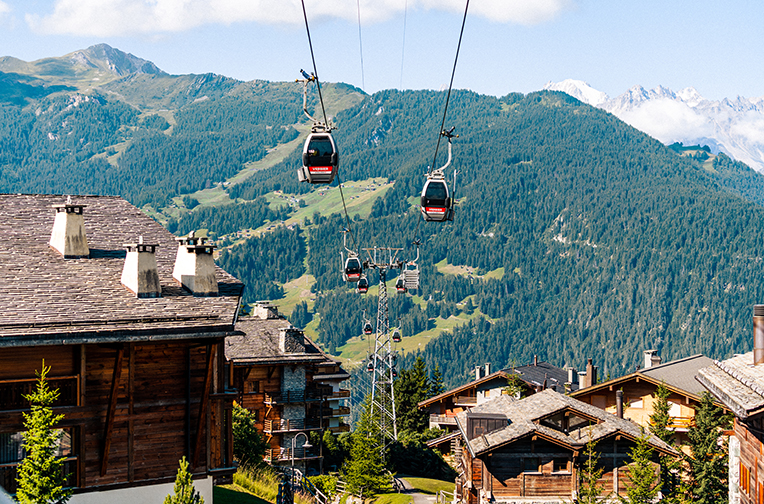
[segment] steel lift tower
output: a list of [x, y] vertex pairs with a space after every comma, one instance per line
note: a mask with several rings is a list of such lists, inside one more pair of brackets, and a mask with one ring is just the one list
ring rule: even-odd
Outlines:
[[369, 358], [372, 368], [372, 403], [371, 410], [372, 418], [378, 419], [381, 434], [380, 447], [384, 457], [385, 450], [392, 441], [397, 440], [397, 433], [394, 391], [394, 371], [396, 356], [393, 350], [389, 323], [388, 302], [386, 280], [388, 270], [395, 269], [404, 269], [404, 264], [396, 258], [402, 248], [375, 247], [362, 249], [367, 253], [367, 258], [364, 264], [364, 269], [371, 268], [379, 270], [379, 291], [374, 353]]

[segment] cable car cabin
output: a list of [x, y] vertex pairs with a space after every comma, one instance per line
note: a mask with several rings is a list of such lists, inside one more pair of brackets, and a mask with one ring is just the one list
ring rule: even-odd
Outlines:
[[298, 177], [301, 182], [306, 181], [312, 184], [316, 184], [331, 183], [337, 174], [338, 168], [338, 152], [331, 133], [311, 133], [305, 141], [302, 159], [303, 166], [298, 172]]
[[367, 370], [368, 372], [372, 372], [374, 371], [374, 367], [372, 362], [370, 361], [367, 366]]
[[[346, 260], [345, 265], [343, 272], [343, 277], [346, 282], [359, 282], [362, 276], [362, 265], [359, 259], [355, 256], [351, 256]], [[368, 286], [368, 280], [367, 282], [367, 288]]]
[[453, 219], [452, 201], [450, 197], [447, 183], [443, 178], [437, 177], [428, 177], [421, 194], [421, 212], [425, 221], [431, 221], [440, 222]]
[[400, 276], [397, 280], [395, 286], [398, 293], [406, 293], [407, 290], [403, 276]]
[[371, 323], [367, 321], [364, 325], [363, 328], [363, 333], [366, 335], [371, 335], [373, 331], [373, 329]]
[[357, 287], [357, 292], [363, 294], [367, 293], [369, 287], [369, 283], [367, 278], [364, 276], [360, 276], [362, 277], [358, 280]]
[[393, 342], [397, 343], [401, 342], [401, 335], [399, 330], [398, 332], [397, 328], [393, 333], [392, 338]]

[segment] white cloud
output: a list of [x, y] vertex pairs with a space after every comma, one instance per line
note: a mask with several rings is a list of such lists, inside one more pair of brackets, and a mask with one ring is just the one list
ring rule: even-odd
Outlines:
[[668, 99], [657, 99], [646, 102], [633, 110], [621, 112], [619, 118], [636, 128], [646, 133], [664, 143], [671, 143], [689, 138], [699, 138], [712, 137], [714, 133], [713, 124], [706, 118], [683, 103]]
[[749, 142], [760, 144], [764, 144], [764, 116], [759, 111], [750, 111], [739, 117], [730, 127], [730, 134], [734, 136], [738, 136]]
[[[32, 29], [44, 33], [102, 36], [109, 36], [145, 33], [177, 32], [208, 24], [229, 24], [237, 22], [255, 22], [267, 24], [299, 24], [303, 22], [301, 0], [55, 0], [53, 12], [45, 16], [27, 14], [26, 19]], [[511, 22], [523, 24], [533, 24], [546, 21], [571, 4], [574, 0], [477, 0], [470, 5], [470, 15], [483, 17], [498, 22]], [[305, 0], [309, 19], [338, 18], [354, 22], [357, 18], [357, 0]], [[407, 0], [360, 0], [363, 23], [372, 23], [386, 20], [403, 12]], [[442, 10], [454, 12], [463, 12], [466, 0], [408, 0], [409, 10]], [[0, 0], [0, 15], [4, 3]]]
[[11, 12], [11, 7], [6, 3], [1, 0], [0, 1], [0, 18], [4, 17], [7, 14]]

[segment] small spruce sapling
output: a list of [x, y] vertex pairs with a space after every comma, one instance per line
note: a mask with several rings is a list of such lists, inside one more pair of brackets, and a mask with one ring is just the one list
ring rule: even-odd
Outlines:
[[204, 500], [198, 491], [194, 488], [191, 474], [188, 470], [189, 463], [184, 456], [179, 462], [180, 466], [175, 481], [173, 494], [167, 495], [164, 500], [164, 504], [204, 504]]

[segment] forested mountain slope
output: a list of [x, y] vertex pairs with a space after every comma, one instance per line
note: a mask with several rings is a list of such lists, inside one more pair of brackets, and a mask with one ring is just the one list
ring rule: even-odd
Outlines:
[[[716, 358], [749, 349], [750, 305], [764, 301], [762, 207], [751, 202], [764, 202], [762, 176], [722, 155], [712, 160], [681, 156], [608, 114], [555, 91], [495, 98], [459, 90], [452, 95], [447, 125], [458, 128], [454, 148], [459, 204], [453, 224], [417, 223], [416, 201], [435, 148], [445, 93], [428, 91], [384, 91], [368, 97], [350, 86], [325, 84], [325, 96], [333, 103], [342, 182], [382, 177], [396, 183], [373, 203], [369, 217], [350, 222], [360, 246], [401, 246], [403, 259], [414, 258], [413, 238], [421, 238], [421, 298], [393, 297], [390, 316], [401, 317], [405, 337], [430, 330], [436, 321], [471, 320], [438, 337], [421, 349], [431, 366], [438, 364], [448, 384], [464, 380], [474, 365], [490, 361], [496, 367], [528, 362], [534, 354], [555, 364], [580, 366], [591, 356], [607, 375], [632, 370], [644, 348], [658, 348], [665, 360], [701, 352]], [[169, 76], [160, 72], [122, 75], [94, 89], [82, 90], [79, 82], [10, 73], [0, 74], [0, 191], [119, 194], [136, 204], [167, 212], [174, 233], [202, 227], [220, 237], [293, 217], [299, 208], [274, 203], [274, 190], [280, 198], [328, 200], [337, 192], [336, 181], [326, 194], [296, 180], [301, 135], [305, 132], [299, 86], [293, 83], [241, 82], [219, 76]], [[273, 233], [241, 238], [221, 254], [220, 265], [249, 282], [248, 300], [282, 297], [285, 283], [310, 274], [316, 302], [300, 306], [295, 315], [302, 324], [318, 324], [319, 341], [333, 353], [360, 331], [362, 310], [375, 307], [376, 297], [361, 298], [342, 282], [338, 264], [345, 221], [340, 200], [291, 229], [276, 227]], [[216, 186], [228, 205], [197, 205], [198, 190]], [[257, 166], [276, 147], [285, 151], [279, 160]], [[444, 164], [447, 150], [443, 143], [436, 164]]]

